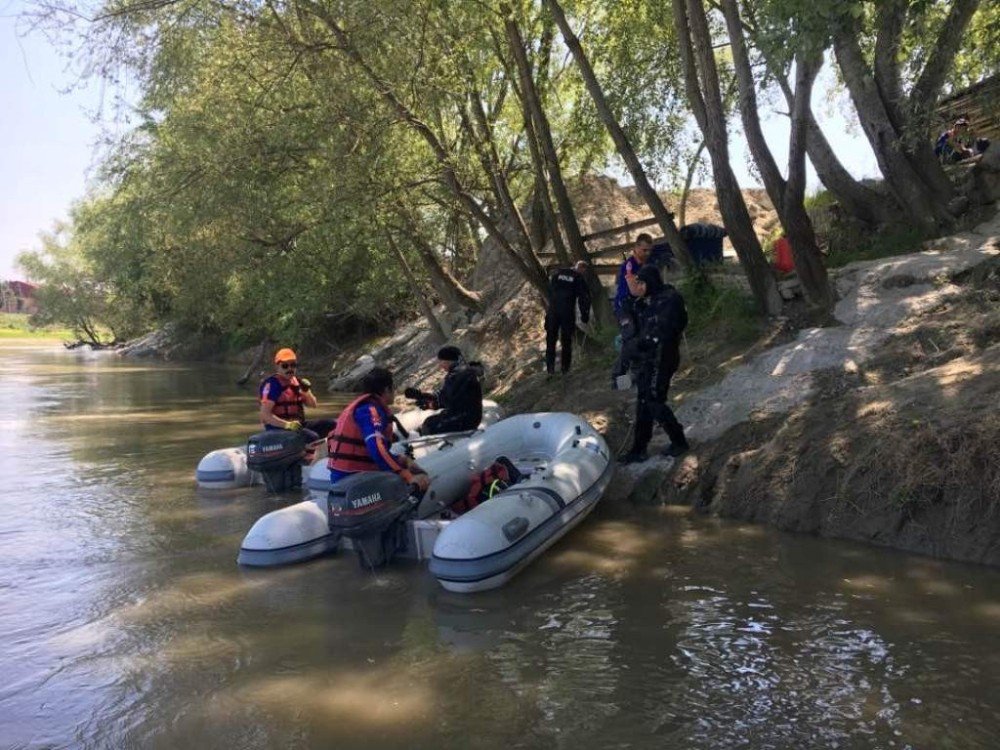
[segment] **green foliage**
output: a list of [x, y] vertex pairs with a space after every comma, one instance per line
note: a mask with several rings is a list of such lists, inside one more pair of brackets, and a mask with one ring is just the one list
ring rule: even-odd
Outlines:
[[68, 329], [56, 326], [40, 326], [33, 324], [30, 315], [23, 313], [0, 313], [0, 338], [13, 339], [27, 338], [38, 339], [53, 339], [64, 340], [72, 337], [72, 332]]
[[846, 227], [840, 227], [829, 237], [829, 250], [826, 263], [828, 267], [840, 267], [852, 262], [877, 259], [919, 251], [921, 242], [925, 239], [918, 228], [910, 227], [888, 229], [874, 233], [854, 228], [850, 225]]
[[132, 314], [130, 304], [118, 296], [112, 286], [95, 274], [93, 265], [84, 247], [66, 226], [57, 226], [55, 231], [42, 236], [42, 250], [18, 255], [17, 262], [38, 285], [36, 296], [40, 311], [32, 317], [31, 322], [35, 327], [66, 326], [80, 340], [96, 344], [107, 343], [141, 332], [141, 325]]
[[684, 298], [690, 321], [685, 335], [695, 338], [709, 337], [736, 345], [748, 344], [757, 338], [761, 331], [762, 320], [759, 308], [751, 296], [738, 287], [720, 282], [700, 273], [694, 273], [685, 277], [676, 285]]

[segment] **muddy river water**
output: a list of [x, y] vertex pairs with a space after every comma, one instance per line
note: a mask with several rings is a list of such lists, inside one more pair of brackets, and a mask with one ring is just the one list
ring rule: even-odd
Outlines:
[[234, 563], [240, 540], [255, 518], [290, 501], [256, 488], [212, 494], [195, 490], [192, 473], [199, 458], [213, 448], [239, 444], [254, 428], [253, 391], [236, 389], [233, 368], [132, 362], [45, 345], [3, 341], [0, 428], [0, 747], [5, 748], [810, 748], [996, 748], [1000, 737], [1000, 574], [996, 571], [700, 517], [681, 509], [599, 505], [594, 514], [505, 589], [467, 597], [442, 591], [421, 565], [408, 563], [375, 575], [361, 571], [352, 554], [281, 569], [247, 570]]

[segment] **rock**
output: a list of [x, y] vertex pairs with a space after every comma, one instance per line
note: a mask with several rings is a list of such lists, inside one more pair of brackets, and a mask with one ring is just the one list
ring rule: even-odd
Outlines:
[[374, 357], [368, 354], [365, 354], [358, 358], [354, 364], [350, 369], [331, 378], [329, 386], [330, 390], [335, 391], [353, 391], [358, 389], [361, 378], [378, 364]]
[[971, 197], [975, 202], [985, 204], [1000, 200], [1000, 146], [994, 143], [987, 150], [972, 171], [973, 183], [973, 192]]
[[947, 210], [954, 216], [959, 216], [967, 211], [971, 202], [968, 197], [960, 195], [952, 199], [947, 205]]

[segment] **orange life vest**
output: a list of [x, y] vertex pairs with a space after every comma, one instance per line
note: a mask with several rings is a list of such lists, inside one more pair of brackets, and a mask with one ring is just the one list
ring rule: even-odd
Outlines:
[[[305, 422], [305, 417], [304, 399], [302, 398], [300, 383], [293, 375], [276, 400], [272, 411], [273, 415], [283, 420]], [[258, 391], [259, 395], [259, 401], [263, 401], [263, 387], [270, 377], [261, 381]]]
[[[328, 453], [328, 469], [346, 472], [373, 471], [377, 469], [377, 465], [369, 453], [361, 430], [354, 417], [355, 408], [368, 401], [377, 402], [378, 398], [370, 394], [363, 394], [350, 403], [338, 417], [336, 427], [327, 439]], [[393, 442], [393, 424], [391, 419], [386, 419], [382, 431], [388, 445]]]

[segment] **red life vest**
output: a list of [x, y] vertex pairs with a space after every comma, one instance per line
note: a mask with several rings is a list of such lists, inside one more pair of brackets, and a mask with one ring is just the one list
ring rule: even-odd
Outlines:
[[[272, 414], [282, 420], [305, 422], [304, 400], [302, 396], [300, 384], [296, 377], [292, 376], [274, 403]], [[272, 378], [263, 379], [258, 389], [259, 395], [259, 401], [263, 401], [263, 388], [265, 383]]]
[[[377, 470], [377, 465], [369, 453], [361, 430], [354, 417], [354, 412], [357, 407], [367, 402], [377, 402], [378, 398], [370, 394], [363, 394], [350, 403], [339, 415], [335, 430], [327, 437], [328, 455], [327, 467], [331, 470], [353, 472]], [[381, 431], [388, 445], [393, 441], [393, 424], [391, 419], [386, 419]]]

